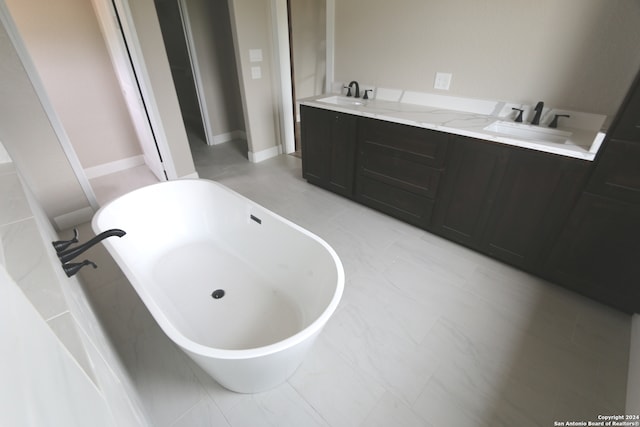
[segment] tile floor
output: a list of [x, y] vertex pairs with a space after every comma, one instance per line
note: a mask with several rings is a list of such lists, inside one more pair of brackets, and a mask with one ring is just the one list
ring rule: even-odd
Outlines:
[[[552, 426], [554, 421], [595, 420], [598, 414], [618, 414], [624, 411], [631, 317], [304, 182], [299, 158], [283, 155], [258, 164], [249, 164], [242, 140], [211, 147], [196, 143], [192, 147], [199, 177], [217, 180], [326, 239], [339, 254], [346, 270], [346, 285], [342, 302], [305, 361], [287, 383], [271, 391], [251, 396], [225, 391], [185, 356], [160, 330], [102, 246], [94, 248], [91, 258], [101, 267], [97, 270], [84, 269], [82, 274], [95, 308], [130, 374], [153, 426], [252, 426]], [[84, 225], [85, 237], [91, 229]]]

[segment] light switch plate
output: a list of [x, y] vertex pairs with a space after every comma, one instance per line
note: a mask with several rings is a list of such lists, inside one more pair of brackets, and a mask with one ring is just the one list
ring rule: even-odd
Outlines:
[[262, 75], [261, 74], [261, 67], [259, 66], [254, 66], [252, 67], [251, 68], [251, 75], [252, 79], [261, 79]]
[[249, 52], [250, 62], [260, 62], [263, 60], [262, 49], [250, 49]]
[[435, 76], [434, 84], [434, 88], [436, 89], [445, 90], [449, 90], [451, 82], [452, 77], [452, 73], [437, 72]]

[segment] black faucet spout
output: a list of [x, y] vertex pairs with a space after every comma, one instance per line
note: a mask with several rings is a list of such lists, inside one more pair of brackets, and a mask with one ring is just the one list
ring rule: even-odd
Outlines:
[[351, 81], [348, 86], [350, 88], [355, 85], [355, 89], [354, 96], [355, 98], [359, 98], [360, 96], [360, 90], [359, 85], [357, 81]]
[[539, 125], [540, 120], [542, 113], [544, 105], [543, 101], [539, 101], [536, 105], [534, 109], [535, 113], [533, 120], [531, 122], [532, 125]]
[[69, 249], [64, 250], [58, 253], [58, 256], [62, 264], [65, 264], [73, 259], [87, 250], [91, 247], [103, 240], [109, 237], [115, 236], [122, 237], [127, 233], [125, 231], [118, 229], [111, 229], [103, 232], [94, 237], [85, 243]]

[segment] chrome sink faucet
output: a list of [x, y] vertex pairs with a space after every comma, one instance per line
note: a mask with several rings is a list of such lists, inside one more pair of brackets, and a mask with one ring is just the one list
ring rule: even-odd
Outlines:
[[544, 104], [542, 101], [539, 101], [534, 108], [535, 114], [531, 122], [532, 125], [539, 125], [540, 123], [540, 119], [541, 117]]

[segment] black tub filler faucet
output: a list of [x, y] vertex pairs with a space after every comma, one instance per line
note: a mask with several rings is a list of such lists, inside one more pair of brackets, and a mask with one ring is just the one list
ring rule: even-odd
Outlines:
[[121, 237], [125, 235], [125, 231], [118, 229], [112, 229], [104, 231], [83, 244], [70, 248], [71, 245], [78, 242], [78, 231], [74, 227], [74, 237], [69, 240], [54, 241], [52, 244], [55, 249], [63, 267], [63, 269], [68, 277], [75, 275], [81, 268], [87, 265], [90, 265], [97, 269], [96, 264], [88, 260], [85, 260], [79, 263], [71, 263], [69, 262], [90, 248], [106, 238], [114, 236]]

